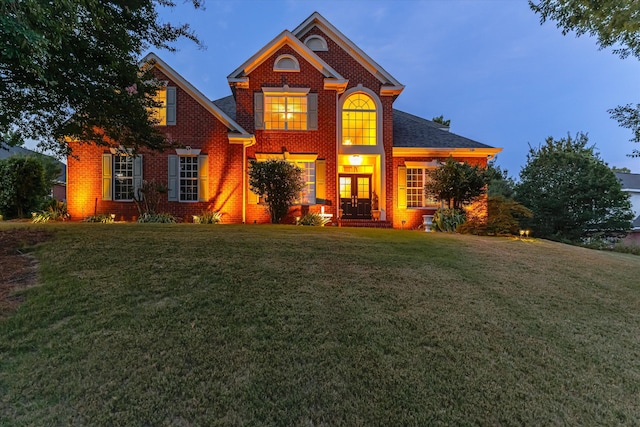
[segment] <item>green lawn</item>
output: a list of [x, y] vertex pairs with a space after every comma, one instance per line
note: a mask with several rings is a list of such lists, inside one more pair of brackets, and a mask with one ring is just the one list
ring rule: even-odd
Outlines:
[[114, 224], [52, 224], [41, 227], [55, 232], [55, 239], [34, 249], [40, 263], [40, 284], [22, 292], [27, 299], [15, 312], [0, 320], [0, 425], [179, 425], [367, 425], [636, 425], [640, 423], [640, 257], [585, 249], [544, 241], [527, 241], [393, 230], [269, 226]]

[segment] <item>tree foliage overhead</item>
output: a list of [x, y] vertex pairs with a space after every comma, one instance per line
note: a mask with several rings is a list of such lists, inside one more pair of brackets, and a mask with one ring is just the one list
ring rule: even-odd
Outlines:
[[570, 135], [555, 141], [551, 136], [538, 148], [530, 148], [527, 159], [527, 163], [520, 173], [520, 181], [516, 188], [517, 200], [532, 211], [534, 216], [528, 223], [536, 236], [558, 240], [578, 241], [586, 237], [597, 235], [615, 237], [625, 235], [631, 227], [632, 213], [630, 207], [629, 195], [622, 191], [621, 185], [614, 173], [599, 157], [594, 146], [588, 146], [588, 136], [579, 132], [574, 139]]
[[282, 159], [273, 159], [262, 162], [254, 160], [250, 160], [249, 175], [249, 184], [252, 191], [264, 199], [269, 211], [272, 223], [279, 223], [300, 195], [305, 186], [305, 183], [302, 176], [302, 170], [297, 166]]
[[[540, 15], [541, 23], [551, 20], [556, 21], [556, 25], [561, 28], [564, 35], [574, 31], [578, 37], [585, 34], [596, 37], [599, 48], [614, 47], [613, 52], [623, 58], [630, 56], [640, 59], [640, 1], [632, 0], [529, 0], [529, 6], [536, 13]], [[619, 122], [620, 126], [630, 129], [634, 135], [630, 140], [634, 142], [640, 142], [640, 104], [629, 104], [608, 110], [611, 117]], [[632, 156], [636, 157], [640, 156], [640, 150], [633, 150]]]
[[[5, 0], [0, 3], [0, 38], [2, 42], [0, 59], [0, 145], [25, 138], [38, 139], [44, 147], [65, 155], [68, 150], [67, 137], [98, 144], [108, 144], [110, 139], [128, 147], [136, 148], [141, 147], [159, 148], [165, 145], [165, 139], [149, 119], [147, 109], [155, 105], [152, 98], [158, 87], [158, 82], [152, 79], [148, 71], [140, 73], [139, 62], [143, 52], [150, 48], [174, 50], [172, 44], [183, 37], [199, 43], [187, 24], [176, 26], [159, 21], [157, 8], [175, 6], [172, 0], [58, 0], [54, 1], [28, 0]], [[191, 0], [195, 8], [201, 7], [199, 0]]]
[[484, 169], [476, 165], [472, 166], [466, 162], [460, 163], [455, 160], [450, 156], [444, 164], [428, 172], [430, 179], [425, 185], [425, 190], [427, 194], [434, 194], [441, 200], [447, 202], [449, 208], [458, 209], [462, 209], [463, 205], [470, 202], [479, 196], [485, 193], [486, 181]]
[[448, 127], [449, 125], [450, 127], [451, 120], [449, 119], [444, 119], [444, 117], [443, 115], [439, 115], [441, 116], [433, 117], [432, 121], [436, 123], [438, 123]]

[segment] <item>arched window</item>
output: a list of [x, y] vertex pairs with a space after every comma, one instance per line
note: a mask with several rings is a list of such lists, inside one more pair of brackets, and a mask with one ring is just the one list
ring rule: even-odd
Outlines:
[[377, 117], [376, 116], [376, 106], [374, 100], [364, 93], [354, 93], [347, 98], [343, 106], [342, 115], [342, 145], [376, 145], [377, 141], [376, 130]]
[[300, 67], [298, 62], [296, 58], [291, 55], [287, 55], [285, 54], [278, 57], [274, 63], [274, 71], [295, 72], [300, 71]]
[[315, 51], [327, 51], [328, 49], [326, 40], [320, 36], [316, 35], [311, 35], [306, 39], [304, 43], [312, 50]]

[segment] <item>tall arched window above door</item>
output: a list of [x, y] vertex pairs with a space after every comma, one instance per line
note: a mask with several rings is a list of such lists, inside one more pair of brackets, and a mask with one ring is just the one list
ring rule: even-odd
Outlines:
[[377, 118], [376, 105], [373, 99], [364, 93], [360, 92], [356, 92], [348, 97], [343, 104], [342, 115], [342, 145], [376, 145], [377, 141]]

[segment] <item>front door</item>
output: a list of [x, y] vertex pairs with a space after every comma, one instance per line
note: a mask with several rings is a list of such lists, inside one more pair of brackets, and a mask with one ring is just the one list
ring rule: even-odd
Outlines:
[[342, 210], [342, 217], [346, 219], [371, 219], [371, 175], [339, 175], [340, 193], [340, 207]]

